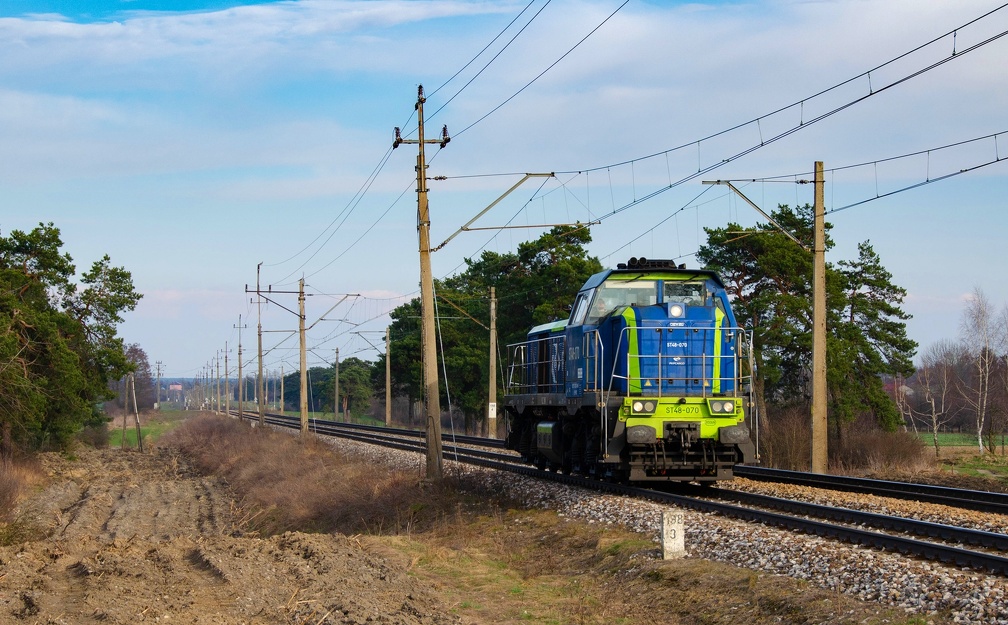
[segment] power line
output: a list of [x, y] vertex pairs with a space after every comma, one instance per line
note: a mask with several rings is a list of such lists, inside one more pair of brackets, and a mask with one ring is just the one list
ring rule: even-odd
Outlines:
[[[903, 83], [943, 64], [956, 58], [960, 58], [966, 54], [992, 42], [1006, 35], [1008, 31], [1002, 32], [970, 47], [958, 52], [954, 50], [947, 56], [925, 67], [912, 72], [878, 89], [871, 90], [866, 94], [838, 106], [807, 121], [803, 121], [797, 125], [783, 131], [768, 139], [744, 149], [737, 153], [700, 169], [678, 180], [638, 198], [597, 217], [598, 222], [604, 220], [652, 198], [736, 160], [750, 153], [850, 107], [888, 89]], [[686, 146], [693, 146], [693, 142], [677, 148], [645, 157], [641, 159], [635, 159], [618, 164], [622, 165], [631, 164], [645, 159], [663, 155]], [[592, 171], [598, 171], [602, 168], [596, 168], [576, 173], [583, 173], [587, 174]], [[914, 50], [918, 50], [940, 39], [938, 38]], [[727, 130], [712, 135], [708, 138], [719, 136]], [[897, 59], [883, 64], [877, 67], [883, 67]], [[865, 76], [875, 69], [860, 75]], [[978, 18], [968, 24], [971, 24], [982, 18]], [[910, 53], [906, 53], [896, 59], [903, 57]], [[820, 92], [821, 94], [836, 87]], [[732, 127], [737, 129], [743, 125]], [[1004, 8], [1007, 4], [994, 11]], [[990, 15], [993, 11], [981, 17]], [[956, 31], [948, 33], [954, 35]]]
[[[428, 94], [428, 98], [434, 95], [458, 76], [481, 56], [494, 43], [534, 4], [535, 0], [531, 0], [512, 20], [503, 30], [499, 33], [475, 56], [439, 87], [435, 88], [432, 92]], [[504, 46], [500, 51], [461, 88], [429, 117], [432, 118], [465, 89], [477, 77], [509, 46], [542, 11], [549, 4], [551, 0], [547, 0], [543, 6]]]
[[454, 134], [457, 137], [484, 120], [520, 94], [558, 64], [605, 24], [625, 6], [629, 3], [629, 0], [625, 0], [621, 5], [573, 46], [536, 76], [517, 91], [485, 114], [459, 131]]
[[[1004, 161], [1008, 158], [1000, 156], [997, 137], [1008, 134], [1008, 130], [979, 137], [955, 142], [932, 148], [856, 164], [841, 166], [825, 170], [830, 173], [870, 166], [931, 154], [938, 151], [949, 149], [987, 140], [994, 140], [994, 158], [975, 164], [959, 168], [947, 173], [932, 177], [928, 171], [925, 180], [883, 193], [878, 192], [873, 196], [841, 206], [826, 210], [824, 214], [832, 214], [871, 202], [942, 181]], [[800, 178], [812, 172], [802, 172], [793, 174], [755, 178], [733, 181], [750, 183], [773, 182], [784, 182], [798, 184], [805, 184], [809, 182]], [[708, 187], [689, 202], [663, 219], [643, 233], [604, 257], [611, 256], [661, 225], [690, 206], [696, 207], [695, 202], [712, 187]], [[696, 251], [680, 256], [680, 258], [695, 255]]]
[[[600, 215], [595, 219], [602, 221], [727, 164], [840, 112], [889, 89], [919, 76], [952, 60], [963, 56], [1003, 37], [1008, 31], [1003, 31], [962, 50], [955, 50], [955, 41], [958, 33], [1008, 6], [1006, 3], [948, 32], [855, 76], [789, 105], [780, 108], [751, 120], [664, 151], [633, 159], [593, 168], [565, 171], [556, 173], [580, 175], [627, 165], [662, 156], [668, 157], [672, 152], [696, 146], [699, 152], [701, 144], [736, 130], [755, 124], [760, 128], [760, 142], [750, 146], [728, 157], [704, 166], [700, 162], [696, 172], [673, 181], [670, 174], [669, 184], [644, 195]], [[871, 74], [911, 55], [950, 37], [954, 40], [952, 52], [935, 62], [915, 70], [878, 88], [871, 86]], [[861, 79], [868, 79], [868, 93], [805, 120], [805, 104], [813, 100]], [[797, 124], [767, 139], [763, 139], [761, 122], [773, 116], [795, 108], [801, 109], [801, 116]], [[463, 131], [475, 125], [470, 123]], [[503, 174], [482, 174], [488, 176]]]
[[[851, 106], [938, 67], [953, 59], [961, 57], [1006, 35], [1008, 31], [1003, 31], [960, 51], [955, 50], [955, 40], [959, 32], [1008, 7], [1006, 3], [968, 22], [872, 68], [857, 75], [788, 105], [782, 107], [760, 116], [706, 136], [662, 151], [636, 158], [585, 169], [556, 172], [560, 173], [585, 173], [625, 165], [669, 154], [676, 151], [696, 146], [736, 130], [755, 124], [762, 130], [761, 123], [771, 117], [795, 108], [800, 109], [801, 116], [798, 125], [756, 145], [720, 163], [728, 162], [843, 110]], [[953, 39], [952, 51], [945, 57], [886, 85], [876, 89], [871, 86], [871, 74], [908, 57], [949, 37]], [[804, 116], [804, 107], [808, 102], [862, 79], [867, 79], [869, 92], [865, 95], [805, 121]], [[716, 164], [696, 173], [700, 175], [721, 165]]]
[[825, 211], [825, 214], [835, 213], [879, 199], [921, 187], [979, 169], [1005, 160], [1005, 157], [998, 157], [994, 159], [971, 167], [965, 168], [934, 178], [929, 178], [921, 182], [888, 192], [853, 203]]
[[377, 219], [348, 246], [341, 252], [331, 260], [317, 270], [307, 275], [308, 278], [313, 277], [330, 266], [335, 262], [341, 258], [352, 249], [368, 234], [374, 229], [391, 210], [405, 195], [415, 183], [411, 180], [409, 184], [391, 204], [379, 215]]
[[[856, 206], [918, 188], [986, 167], [1000, 162], [1008, 158], [1000, 156], [998, 137], [1008, 134], [1008, 130], [973, 138], [954, 142], [935, 147], [870, 161], [836, 167], [824, 171], [833, 173], [871, 166], [876, 170], [876, 192], [874, 196], [845, 205], [827, 210], [826, 214], [836, 213]], [[928, 168], [924, 180], [884, 193], [878, 193], [877, 165], [884, 163], [889, 163], [922, 156], [928, 156]], [[930, 156], [935, 153], [988, 140], [993, 141], [994, 157], [978, 163], [956, 168], [952, 171], [932, 177], [930, 170]], [[802, 177], [807, 176], [812, 172], [802, 172], [790, 174], [744, 179], [745, 183], [769, 182], [808, 183]]]
[[[281, 265], [298, 256], [312, 246], [327, 232], [332, 229], [329, 235], [309, 257], [299, 266], [278, 281], [280, 286], [286, 285], [285, 281], [295, 275], [313, 259], [328, 243], [357, 207], [391, 157], [392, 148], [388, 148], [379, 163], [371, 173], [362, 186], [355, 194], [348, 203], [334, 218], [326, 228], [322, 230], [311, 243], [289, 259], [271, 266]], [[334, 229], [333, 225], [339, 222]]]
[[[1008, 135], [1008, 130], [1002, 131], [938, 146], [874, 160], [831, 168], [824, 171], [831, 173], [881, 164], [924, 155], [928, 155], [945, 150], [988, 140], [993, 140], [995, 157], [990, 163], [997, 162], [1002, 159], [999, 155], [999, 150], [997, 140], [999, 136]], [[734, 182], [791, 182], [795, 179], [811, 175], [812, 172], [805, 171], [784, 175], [769, 176], [740, 180], [728, 180]]]

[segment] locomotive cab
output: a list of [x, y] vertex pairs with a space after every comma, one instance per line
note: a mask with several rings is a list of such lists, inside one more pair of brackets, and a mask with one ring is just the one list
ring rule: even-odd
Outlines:
[[629, 481], [712, 481], [731, 477], [733, 465], [752, 460], [755, 453], [746, 423], [749, 364], [748, 334], [738, 327], [721, 280], [713, 272], [676, 267], [672, 262], [631, 259], [631, 263], [592, 276], [579, 291], [568, 319], [532, 329], [526, 342], [509, 347], [509, 381], [504, 409], [509, 418], [508, 445], [538, 465]]

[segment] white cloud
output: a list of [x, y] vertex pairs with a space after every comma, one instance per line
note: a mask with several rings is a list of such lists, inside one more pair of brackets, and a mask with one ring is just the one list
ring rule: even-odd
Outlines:
[[[525, 2], [336, 2], [305, 0], [186, 14], [122, 13], [114, 23], [78, 24], [53, 16], [0, 20], [0, 177], [5, 187], [0, 207], [4, 227], [21, 227], [9, 205], [74, 225], [73, 234], [105, 245], [149, 290], [127, 327], [145, 342], [173, 328], [161, 348], [179, 350], [183, 336], [201, 337], [187, 348], [197, 351], [213, 340], [198, 326], [215, 327], [222, 338], [248, 308], [241, 288], [260, 261], [279, 263], [310, 243], [358, 190], [390, 144], [392, 127], [410, 118], [419, 81], [428, 88], [428, 124], [448, 127], [454, 141], [430, 163], [432, 176], [578, 169], [614, 163], [690, 143], [686, 150], [581, 176], [548, 181], [549, 195], [532, 198], [537, 184], [523, 186], [479, 225], [498, 225], [517, 214], [517, 222], [534, 223], [598, 216], [759, 142], [804, 119], [868, 93], [866, 78], [839, 93], [696, 146], [690, 142], [814, 94], [972, 19], [991, 7], [979, 0], [951, 3], [851, 0], [688, 4], [632, 2], [522, 94], [462, 135], [457, 133], [523, 87], [619, 6], [619, 2], [554, 0], [499, 59], [436, 117], [432, 114], [486, 61], [478, 61], [443, 91], [430, 95], [517, 14]], [[711, 177], [751, 177], [807, 171], [815, 159], [831, 167], [900, 154], [1002, 130], [1008, 95], [1003, 63], [1007, 37], [719, 169]], [[913, 326], [937, 334], [957, 313], [962, 267], [985, 265], [977, 249], [997, 249], [996, 233], [1004, 229], [1004, 164], [953, 182], [833, 215], [838, 259], [858, 241], [871, 238], [900, 283], [913, 287], [906, 303], [932, 322]], [[414, 179], [415, 150], [399, 149], [342, 231], [303, 269], [325, 291], [412, 291], [417, 282]], [[627, 211], [594, 228], [596, 254], [666, 256], [695, 251], [705, 224], [756, 220], [756, 214], [718, 191], [705, 194], [703, 207], [676, 212], [703, 190], [698, 180]], [[510, 186], [517, 177], [455, 179], [432, 185], [433, 237], [439, 242]], [[917, 160], [831, 177], [827, 203], [837, 205], [881, 191], [966, 161], [935, 154]], [[451, 269], [490, 239], [490, 233], [466, 233], [436, 255], [436, 268]], [[810, 201], [809, 189], [754, 184], [751, 195], [764, 206]], [[951, 39], [935, 52], [871, 75], [872, 89], [951, 51]], [[320, 272], [406, 188], [405, 200], [353, 251]], [[956, 36], [958, 50], [1008, 27], [1008, 10], [976, 30], [964, 29]], [[488, 246], [505, 252], [535, 232], [508, 231]], [[304, 262], [315, 249], [267, 272], [273, 282]], [[969, 221], [974, 205], [989, 213]], [[618, 247], [643, 234], [629, 249]]]

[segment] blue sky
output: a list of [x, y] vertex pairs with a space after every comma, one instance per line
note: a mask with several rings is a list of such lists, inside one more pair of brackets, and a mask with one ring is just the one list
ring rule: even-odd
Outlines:
[[[966, 25], [1001, 5], [977, 0], [936, 3], [903, 0], [688, 2], [592, 0], [479, 1], [288, 0], [280, 2], [7, 0], [0, 10], [0, 233], [54, 221], [81, 271], [105, 253], [130, 271], [144, 298], [120, 329], [126, 341], [139, 343], [172, 376], [193, 376], [227, 344], [234, 368], [240, 314], [245, 362], [254, 354], [256, 311], [244, 287], [254, 288], [259, 262], [263, 287], [292, 291], [303, 274], [308, 288], [309, 335], [312, 364], [331, 362], [334, 352], [372, 359], [387, 322], [384, 312], [417, 292], [415, 147], [404, 146], [388, 155], [395, 125], [414, 133], [417, 85], [424, 84], [429, 137], [446, 123], [453, 140], [445, 149], [429, 148], [430, 174], [449, 178], [431, 183], [432, 240], [439, 244], [528, 172], [558, 172], [554, 179], [528, 181], [474, 225], [488, 226], [594, 221], [591, 252], [610, 265], [635, 256], [673, 257], [691, 265], [705, 226], [755, 223], [759, 216], [722, 187], [706, 188], [700, 180], [784, 177], [782, 182], [737, 183], [764, 208], [812, 201], [812, 186], [793, 184], [822, 159], [827, 169], [826, 203], [836, 245], [827, 261], [854, 259], [859, 241], [870, 241], [897, 283], [908, 289], [909, 334], [924, 347], [942, 338], [958, 338], [964, 299], [979, 286], [999, 309], [1008, 302], [1003, 243], [1008, 224], [1008, 162], [977, 166], [1008, 155], [1008, 36], [965, 51], [1008, 29], [1008, 8]], [[506, 253], [542, 229], [464, 232], [434, 256], [434, 272], [442, 278], [485, 249]], [[296, 342], [282, 331], [296, 328], [296, 297], [280, 293], [262, 310], [267, 369], [296, 368]], [[845, 206], [975, 166], [974, 171], [842, 210]], [[880, 65], [954, 29], [958, 32], [891, 65]], [[903, 83], [895, 82], [951, 54], [956, 58]], [[520, 14], [514, 25], [469, 67], [462, 69]], [[860, 100], [811, 125], [818, 115]], [[934, 148], [984, 136], [954, 149]], [[918, 151], [917, 157], [876, 162]]]

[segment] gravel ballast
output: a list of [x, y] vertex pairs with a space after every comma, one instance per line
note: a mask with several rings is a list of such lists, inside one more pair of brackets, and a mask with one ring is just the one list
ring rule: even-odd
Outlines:
[[[789, 576], [829, 590], [903, 609], [912, 614], [952, 613], [955, 623], [991, 623], [1008, 625], [1008, 579], [983, 572], [921, 561], [878, 550], [700, 512], [684, 510], [687, 557], [709, 559], [764, 572]], [[618, 524], [651, 537], [658, 543], [662, 512], [669, 508], [651, 502], [594, 492], [557, 483], [446, 461], [446, 472], [459, 477], [464, 486], [478, 492], [491, 492], [530, 507], [556, 510], [559, 515], [592, 523]], [[972, 512], [947, 507], [804, 487], [737, 479], [726, 487], [839, 507], [853, 508], [1002, 533], [1008, 528], [1008, 519], [1003, 515]], [[330, 439], [337, 448], [349, 453], [364, 454], [399, 469], [422, 470], [424, 461], [421, 455], [338, 439]]]

